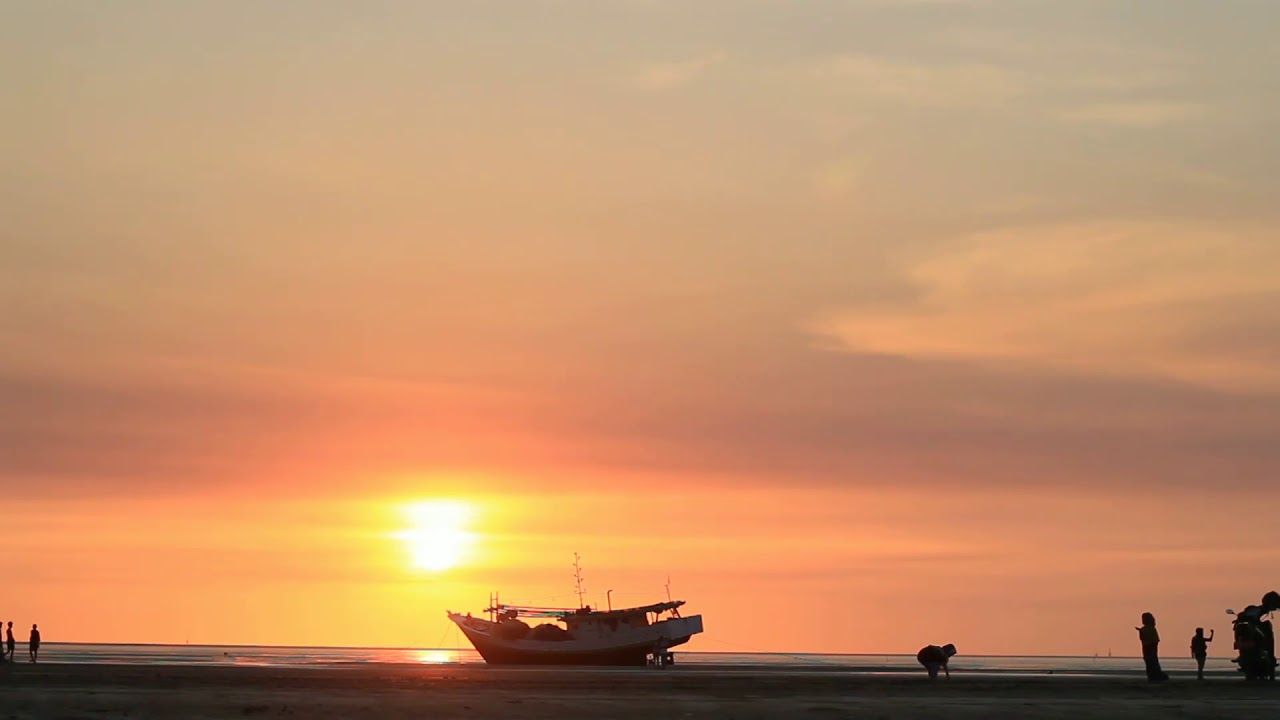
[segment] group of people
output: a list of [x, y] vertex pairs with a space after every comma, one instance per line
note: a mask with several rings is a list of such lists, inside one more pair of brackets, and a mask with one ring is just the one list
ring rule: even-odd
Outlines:
[[[1156, 626], [1156, 621], [1152, 613], [1146, 612], [1141, 615], [1141, 626], [1135, 628], [1139, 634], [1147, 677], [1150, 682], [1162, 682], [1170, 677], [1161, 669], [1158, 653], [1160, 638]], [[1203, 680], [1207, 653], [1208, 643], [1213, 641], [1215, 631], [1211, 630], [1206, 638], [1204, 628], [1197, 628], [1190, 644], [1191, 656], [1197, 661], [1197, 678]]]
[[[15, 662], [16, 643], [13, 628], [13, 622], [9, 621], [5, 630], [4, 642], [0, 647], [0, 663], [9, 662]], [[31, 663], [37, 662], [40, 643], [40, 633], [37, 625], [33, 623], [29, 638], [29, 654]]]
[[[1156, 626], [1156, 621], [1152, 613], [1146, 612], [1141, 615], [1141, 626], [1135, 628], [1139, 633], [1147, 677], [1150, 682], [1162, 682], [1170, 678], [1160, 667], [1158, 652], [1160, 639]], [[948, 644], [943, 646], [930, 645], [923, 648], [917, 653], [917, 660], [926, 670], [930, 678], [936, 678], [941, 669], [949, 677], [948, 661], [958, 653], [954, 644]], [[1190, 642], [1191, 655], [1197, 662], [1197, 678], [1203, 680], [1207, 654], [1208, 644], [1214, 640], [1214, 631], [1211, 629], [1207, 637], [1203, 628], [1197, 628]]]

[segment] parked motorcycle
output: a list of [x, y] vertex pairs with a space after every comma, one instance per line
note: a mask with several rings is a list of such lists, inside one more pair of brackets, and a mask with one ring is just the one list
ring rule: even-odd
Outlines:
[[1226, 612], [1233, 615], [1234, 645], [1238, 655], [1233, 661], [1248, 680], [1275, 680], [1277, 661], [1275, 653], [1275, 638], [1270, 614], [1280, 609], [1280, 593], [1273, 591], [1264, 596], [1260, 605], [1250, 605], [1238, 614], [1233, 609]]

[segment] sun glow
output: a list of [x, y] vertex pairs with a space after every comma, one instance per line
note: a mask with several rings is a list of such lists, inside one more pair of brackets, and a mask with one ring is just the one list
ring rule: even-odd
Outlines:
[[457, 566], [466, 556], [474, 537], [466, 528], [473, 513], [470, 505], [457, 501], [424, 501], [405, 506], [405, 512], [411, 524], [411, 528], [399, 534], [408, 549], [413, 567], [420, 570], [439, 572]]

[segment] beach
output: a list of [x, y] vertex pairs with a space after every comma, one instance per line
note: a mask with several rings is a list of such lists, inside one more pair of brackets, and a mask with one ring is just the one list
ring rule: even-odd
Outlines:
[[0, 667], [0, 718], [47, 720], [58, 718], [151, 718], [157, 720], [233, 718], [523, 718], [565, 720], [576, 718], [730, 718], [741, 720], [776, 718], [1005, 718], [1274, 717], [1280, 706], [1280, 686], [1248, 684], [1237, 678], [1215, 678], [1202, 682], [1181, 678], [1155, 687], [1133, 677], [1029, 676], [954, 673], [954, 677], [931, 682], [921, 675], [855, 673], [824, 670], [712, 667], [596, 669], [576, 668], [503, 668], [463, 665], [366, 665], [338, 668], [308, 668], [39, 664]]

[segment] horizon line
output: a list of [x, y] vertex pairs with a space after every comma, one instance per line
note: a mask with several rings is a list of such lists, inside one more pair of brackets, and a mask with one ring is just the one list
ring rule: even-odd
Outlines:
[[[47, 641], [41, 643], [41, 647], [55, 645], [73, 645], [119, 647], [174, 647], [318, 650], [389, 650], [412, 651], [461, 651], [476, 652], [474, 648], [409, 646], [327, 646], [303, 645], [236, 644], [128, 642]], [[854, 652], [760, 651], [749, 650], [733, 651], [718, 651], [684, 650], [683, 654], [714, 655], [839, 656], [844, 657], [915, 657], [911, 652]], [[1116, 655], [1045, 654], [1041, 655], [979, 653], [962, 656], [973, 658], [1006, 658], [1023, 659], [1034, 658], [1057, 659], [1139, 659], [1140, 656]]]

